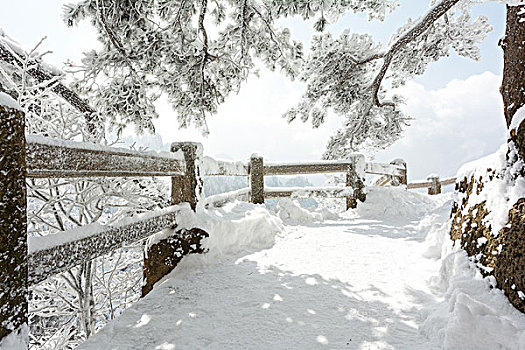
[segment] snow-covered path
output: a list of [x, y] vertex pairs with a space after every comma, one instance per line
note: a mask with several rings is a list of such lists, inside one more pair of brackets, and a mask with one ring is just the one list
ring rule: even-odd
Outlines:
[[[84, 349], [399, 349], [483, 349], [476, 342], [491, 349], [522, 349], [521, 344], [525, 339], [525, 320], [498, 291], [490, 292], [486, 282], [468, 267], [468, 260], [460, 253], [449, 254], [447, 271], [459, 275], [452, 278], [461, 287], [444, 288], [453, 300], [450, 304], [443, 294], [430, 287], [429, 279], [438, 275], [443, 262], [441, 255], [442, 237], [446, 236], [450, 203], [445, 196], [428, 197], [403, 191], [377, 190], [357, 210], [347, 212], [336, 220], [304, 223], [300, 225], [285, 224], [270, 248], [222, 256], [212, 262], [201, 256], [190, 256], [145, 298], [137, 303], [79, 348]], [[292, 217], [301, 218], [297, 211]]]
[[344, 349], [431, 349], [440, 348], [418, 333], [419, 311], [426, 302], [435, 299], [426, 286], [428, 277], [437, 273], [438, 261], [422, 257], [428, 247], [422, 241], [431, 224], [426, 215], [422, 222], [412, 216], [396, 217], [389, 215], [384, 220], [378, 219], [347, 218], [304, 226], [287, 225], [272, 248], [230, 257], [217, 263], [196, 268], [182, 266], [148, 296], [129, 309], [117, 320], [110, 324], [81, 348], [86, 349], [309, 349], [325, 348]]

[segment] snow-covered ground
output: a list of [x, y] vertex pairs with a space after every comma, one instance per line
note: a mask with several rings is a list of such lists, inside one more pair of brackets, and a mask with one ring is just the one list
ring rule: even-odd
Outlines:
[[[463, 252], [454, 248], [448, 238], [448, 221], [452, 194], [429, 196], [393, 188], [372, 188], [366, 201], [357, 208], [337, 216], [322, 210], [311, 212], [295, 206], [292, 201], [282, 201], [276, 208], [277, 214], [268, 213], [264, 208], [245, 203], [233, 203], [223, 208], [207, 212], [204, 222], [211, 234], [208, 245], [214, 254], [188, 257], [148, 295], [80, 347], [86, 349], [401, 349], [525, 349], [525, 316], [514, 309], [499, 290], [491, 289], [492, 280], [482, 278]], [[235, 239], [225, 241], [229, 231]], [[256, 244], [249, 245], [250, 237], [255, 237]]]

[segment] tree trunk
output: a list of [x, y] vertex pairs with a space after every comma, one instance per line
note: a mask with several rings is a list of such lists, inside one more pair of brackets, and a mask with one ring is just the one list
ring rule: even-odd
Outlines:
[[[500, 91], [502, 95], [504, 103], [504, 113], [507, 125], [509, 127], [516, 111], [525, 105], [525, 6], [507, 6], [506, 32], [504, 37], [500, 44], [504, 52], [504, 65], [502, 85]], [[522, 159], [525, 159], [525, 123], [522, 123], [511, 131], [511, 139], [515, 144]]]

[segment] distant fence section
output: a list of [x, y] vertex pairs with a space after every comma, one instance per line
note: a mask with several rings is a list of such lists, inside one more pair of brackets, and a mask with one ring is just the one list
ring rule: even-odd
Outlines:
[[[360, 154], [351, 154], [346, 160], [303, 162], [288, 162], [284, 163], [266, 162], [261, 155], [253, 154], [249, 163], [238, 162], [218, 161], [205, 156], [202, 166], [203, 176], [247, 176], [249, 180], [249, 186], [242, 189], [212, 196], [205, 199], [205, 206], [219, 206], [233, 200], [247, 200], [256, 204], [262, 204], [267, 199], [287, 197], [294, 198], [328, 197], [345, 198], [347, 209], [357, 207], [357, 201], [366, 201], [366, 174], [375, 174], [382, 175], [396, 184], [407, 185], [407, 175], [406, 164], [402, 159], [397, 159], [388, 164], [382, 163], [366, 162], [364, 155]], [[331, 173], [341, 173], [346, 175], [346, 182], [344, 187], [329, 186], [319, 187], [265, 187], [264, 182], [264, 176], [280, 175], [319, 174], [328, 174]]]
[[[441, 179], [436, 175], [429, 175], [426, 180], [416, 180], [412, 182], [407, 184], [407, 189], [411, 189], [428, 188], [428, 195], [436, 195], [442, 193], [442, 186], [451, 185], [456, 184], [456, 178], [452, 177]], [[391, 183], [392, 177], [381, 176], [372, 183], [373, 185], [378, 186], [385, 186]]]
[[442, 186], [456, 184], [456, 178], [452, 177], [441, 179], [437, 176], [429, 176], [426, 181], [415, 181], [407, 185], [407, 189], [411, 189], [426, 188], [428, 189], [428, 195], [435, 195], [440, 194], [442, 190]]

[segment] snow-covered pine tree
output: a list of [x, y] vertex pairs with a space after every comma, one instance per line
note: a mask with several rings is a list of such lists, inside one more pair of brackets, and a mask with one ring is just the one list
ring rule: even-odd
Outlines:
[[370, 37], [345, 31], [338, 39], [327, 33], [319, 33], [313, 37], [309, 54], [306, 58], [301, 44], [291, 39], [289, 29], [276, 26], [278, 18], [301, 15], [305, 20], [314, 19], [314, 28], [320, 32], [348, 11], [368, 13], [370, 19], [381, 20], [396, 8], [400, 0], [313, 0], [250, 0], [236, 1], [214, 0], [165, 0], [149, 1], [85, 0], [65, 8], [65, 19], [70, 26], [88, 17], [98, 31], [103, 48], [86, 53], [82, 67], [71, 67], [82, 73], [75, 85], [86, 94], [91, 95], [102, 113], [111, 117], [118, 130], [132, 122], [138, 130], [153, 129], [152, 119], [156, 117], [154, 102], [161, 94], [165, 94], [176, 112], [180, 127], [194, 124], [207, 133], [206, 119], [233, 92], [237, 92], [250, 73], [255, 73], [260, 62], [272, 70], [279, 68], [290, 78], [298, 77], [307, 83], [307, 89], [298, 105], [284, 114], [287, 120], [302, 119], [317, 127], [324, 122], [327, 112], [331, 110], [342, 117], [342, 126], [329, 141], [324, 158], [339, 159], [354, 151], [387, 147], [400, 137], [410, 118], [398, 108], [403, 99], [398, 95], [387, 99], [389, 86], [395, 87], [424, 72], [428, 64], [448, 55], [452, 49], [460, 55], [478, 60], [481, 56], [477, 45], [491, 29], [485, 17], [471, 18], [471, 7], [480, 1], [468, 0], [432, 0], [428, 12], [415, 21], [410, 20], [395, 32], [385, 48]]

